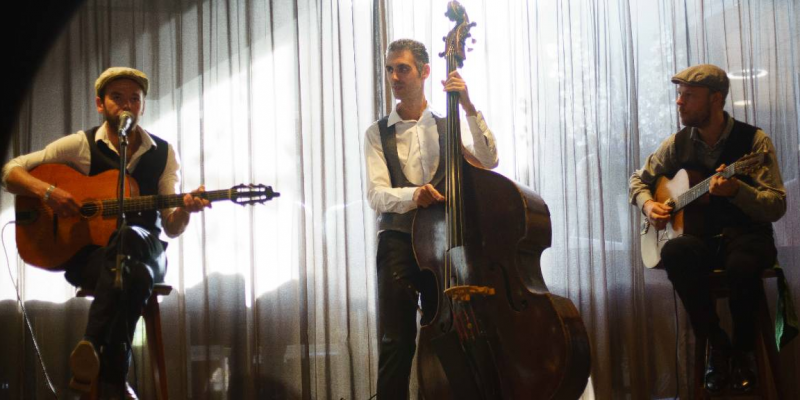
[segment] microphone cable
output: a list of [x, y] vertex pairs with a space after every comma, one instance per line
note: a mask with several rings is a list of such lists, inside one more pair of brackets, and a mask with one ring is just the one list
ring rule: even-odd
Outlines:
[[5, 238], [5, 231], [8, 226], [17, 222], [15, 221], [10, 221], [4, 225], [0, 234], [2, 237], [2, 245], [10, 278], [16, 292], [17, 299], [22, 311], [24, 320], [33, 343], [35, 351], [45, 377], [48, 388], [56, 400], [58, 396], [51, 379], [47, 371], [45, 364], [41, 355], [41, 351], [35, 336], [23, 301], [20, 294], [18, 282], [14, 278], [10, 265], [10, 262], [4, 238]]

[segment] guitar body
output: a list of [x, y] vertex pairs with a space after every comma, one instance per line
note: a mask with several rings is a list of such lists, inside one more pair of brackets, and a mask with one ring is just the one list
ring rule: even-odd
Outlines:
[[[70, 193], [80, 206], [79, 216], [68, 218], [60, 218], [39, 198], [27, 196], [15, 196], [16, 236], [19, 255], [27, 264], [50, 270], [64, 270], [63, 264], [68, 261], [83, 248], [90, 245], [105, 246], [116, 229], [119, 210], [117, 198], [119, 170], [110, 170], [94, 176], [86, 176], [65, 165], [57, 164], [43, 164], [30, 171], [31, 175]], [[228, 189], [190, 193], [195, 197], [200, 197], [211, 202], [226, 200], [241, 205], [263, 203], [281, 195], [270, 187], [260, 184], [239, 184]], [[139, 185], [129, 175], [126, 179], [124, 213], [130, 213], [182, 207], [185, 193], [139, 196]]]
[[[658, 268], [661, 260], [661, 250], [668, 241], [684, 234], [703, 236], [703, 213], [708, 203], [708, 193], [697, 201], [673, 214], [665, 229], [659, 230], [643, 219], [645, 227], [641, 236], [641, 251], [644, 265], [648, 268]], [[670, 203], [686, 192], [704, 178], [700, 173], [692, 170], [681, 169], [671, 179], [662, 176], [657, 180], [653, 194], [655, 201], [661, 203]]]
[[[105, 246], [116, 228], [117, 220], [116, 216], [103, 216], [102, 212], [91, 215], [83, 215], [70, 218], [60, 218], [38, 198], [26, 196], [16, 196], [15, 201], [16, 227], [16, 236], [19, 255], [28, 264], [50, 270], [63, 270], [61, 266], [83, 248], [89, 245]], [[33, 176], [71, 193], [79, 204], [85, 204], [103, 199], [116, 197], [118, 170], [110, 170], [92, 177], [86, 176], [65, 165], [57, 164], [43, 164], [30, 172]], [[130, 176], [126, 180], [126, 197], [136, 196], [139, 192], [138, 185]]]

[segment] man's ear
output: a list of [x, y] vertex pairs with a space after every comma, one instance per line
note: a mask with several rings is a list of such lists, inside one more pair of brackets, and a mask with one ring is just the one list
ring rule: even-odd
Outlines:
[[429, 77], [430, 73], [430, 64], [424, 64], [421, 76], [423, 79], [427, 79]]
[[104, 110], [104, 105], [103, 101], [100, 97], [96, 97], [95, 100], [97, 112], [102, 114]]
[[711, 97], [712, 95], [712, 102], [716, 102], [720, 105], [720, 109], [724, 107], [724, 99], [722, 92], [712, 92]]

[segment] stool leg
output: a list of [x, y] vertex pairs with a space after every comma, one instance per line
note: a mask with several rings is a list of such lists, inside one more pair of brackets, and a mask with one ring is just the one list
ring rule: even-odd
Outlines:
[[[767, 354], [769, 366], [772, 378], [772, 382], [779, 399], [784, 399], [781, 383], [780, 363], [779, 354], [775, 337], [774, 329], [766, 298], [766, 292], [762, 290], [762, 295], [760, 296], [757, 323], [760, 325], [757, 330], [757, 343], [761, 345], [757, 350], [759, 353], [756, 358], [758, 362], [760, 385], [766, 388], [768, 375], [766, 373], [767, 364], [763, 358], [761, 351], [764, 350]], [[766, 397], [770, 396], [762, 390]]]
[[150, 297], [146, 306], [144, 314], [149, 352], [151, 359], [151, 363], [155, 363], [155, 368], [151, 368], [153, 373], [153, 378], [156, 390], [157, 400], [168, 400], [168, 389], [166, 372], [165, 357], [161, 325], [160, 310], [157, 297], [155, 294]]

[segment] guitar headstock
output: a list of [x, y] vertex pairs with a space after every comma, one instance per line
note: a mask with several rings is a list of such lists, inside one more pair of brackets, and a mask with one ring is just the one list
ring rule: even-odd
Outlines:
[[274, 192], [271, 186], [266, 186], [262, 184], [249, 184], [247, 185], [241, 184], [232, 187], [230, 190], [230, 200], [237, 204], [244, 205], [260, 203], [263, 203], [270, 200], [275, 197], [279, 197], [281, 193]]
[[735, 174], [751, 174], [754, 172], [766, 167], [764, 164], [765, 159], [768, 152], [766, 149], [762, 151], [756, 151], [748, 154], [742, 157], [733, 164]]
[[[452, 56], [459, 68], [463, 66], [463, 63], [466, 58], [465, 43], [466, 39], [472, 35], [468, 31], [477, 24], [469, 21], [469, 18], [463, 6], [455, 0], [448, 3], [448, 9], [445, 15], [452, 21], [456, 23], [454, 27], [443, 40], [446, 42], [445, 51], [439, 54], [440, 57], [448, 58]], [[474, 38], [471, 43], [475, 43]]]

